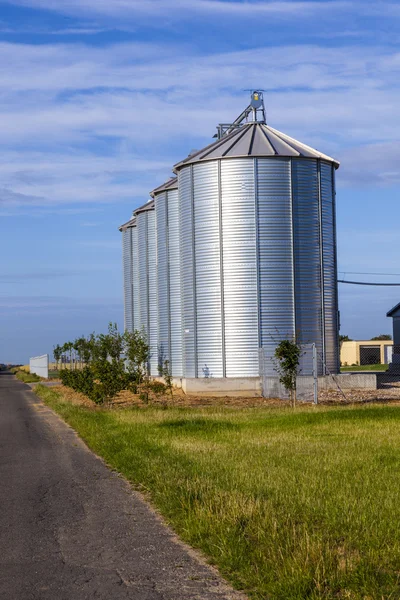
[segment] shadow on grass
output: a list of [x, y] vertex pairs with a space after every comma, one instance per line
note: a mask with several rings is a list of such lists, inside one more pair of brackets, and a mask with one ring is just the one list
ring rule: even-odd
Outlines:
[[197, 433], [198, 432], [219, 432], [223, 430], [238, 430], [242, 427], [238, 424], [232, 423], [228, 421], [227, 421], [197, 418], [195, 419], [179, 419], [170, 421], [166, 421], [158, 425], [160, 428], [175, 429], [181, 431]]

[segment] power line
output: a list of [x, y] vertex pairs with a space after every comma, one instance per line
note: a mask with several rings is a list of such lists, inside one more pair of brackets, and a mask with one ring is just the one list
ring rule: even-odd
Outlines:
[[345, 270], [339, 270], [338, 272], [343, 274], [344, 275], [349, 274], [354, 275], [352, 274], [361, 275], [368, 275], [387, 276], [399, 276], [400, 278], [400, 274], [381, 273], [373, 272], [352, 272]]
[[388, 283], [368, 282], [362, 282], [352, 281], [342, 280], [338, 280], [338, 283], [350, 284], [352, 285], [373, 286], [400, 286], [400, 283]]

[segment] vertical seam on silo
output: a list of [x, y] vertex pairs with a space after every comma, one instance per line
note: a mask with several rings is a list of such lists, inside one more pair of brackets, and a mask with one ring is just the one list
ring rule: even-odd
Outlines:
[[182, 177], [181, 171], [178, 171], [178, 221], [179, 243], [179, 276], [180, 300], [181, 322], [181, 363], [182, 361], [181, 369], [182, 377], [186, 377], [186, 351], [185, 328], [186, 324], [185, 315], [184, 290], [183, 258], [182, 255], [183, 250], [182, 237], [181, 198], [182, 186], [179, 181]]
[[129, 260], [130, 282], [130, 291], [131, 297], [130, 308], [131, 328], [132, 332], [134, 329], [133, 325], [134, 323], [134, 309], [133, 286], [133, 243], [132, 239], [133, 237], [132, 233], [132, 228], [129, 228]]
[[260, 282], [260, 261], [259, 242], [260, 244], [259, 235], [259, 210], [258, 177], [258, 159], [253, 159], [253, 183], [254, 187], [255, 209], [255, 214], [256, 254], [256, 274], [257, 296], [257, 316], [258, 320], [257, 329], [257, 344], [258, 346], [257, 350], [259, 351], [262, 341], [261, 322], [261, 305]]
[[226, 351], [225, 328], [225, 309], [224, 280], [223, 248], [223, 230], [222, 207], [222, 188], [221, 165], [221, 160], [218, 160], [218, 200], [219, 222], [219, 232], [220, 254], [220, 283], [221, 305], [221, 333], [222, 355], [222, 376], [226, 378]]
[[292, 265], [292, 299], [293, 331], [294, 341], [298, 344], [298, 335], [296, 330], [297, 324], [297, 319], [296, 310], [297, 306], [296, 297], [296, 269], [295, 246], [295, 229], [294, 218], [295, 214], [294, 207], [293, 180], [293, 159], [290, 159], [290, 200], [291, 222], [291, 243]]
[[126, 259], [125, 238], [126, 230], [122, 230], [122, 243], [123, 255], [122, 259], [123, 273], [123, 284], [124, 304], [124, 330], [126, 330], [126, 272], [125, 265]]
[[170, 270], [169, 247], [169, 217], [168, 212], [169, 208], [169, 198], [168, 191], [165, 191], [165, 216], [166, 238], [166, 253], [167, 281], [167, 321], [168, 343], [168, 362], [169, 372], [171, 372], [172, 366], [172, 361], [171, 328], [171, 308], [170, 295], [171, 291], [170, 286]]
[[148, 370], [151, 375], [151, 346], [150, 323], [150, 295], [149, 284], [150, 280], [149, 273], [149, 252], [148, 245], [149, 241], [148, 230], [149, 226], [148, 219], [148, 211], [145, 211], [144, 215], [145, 219], [145, 254], [146, 276], [146, 318], [147, 338], [147, 342], [149, 346], [149, 353]]
[[325, 345], [326, 341], [325, 328], [325, 292], [324, 269], [324, 254], [323, 231], [323, 222], [322, 199], [321, 165], [321, 160], [317, 159], [318, 189], [318, 196], [319, 200], [318, 204], [319, 210], [319, 230], [320, 252], [320, 270], [321, 286], [320, 284], [321, 292], [321, 317], [322, 339], [323, 369], [325, 375], [326, 353], [326, 349]]
[[193, 328], [194, 350], [194, 354], [195, 378], [198, 378], [198, 363], [197, 330], [197, 299], [196, 276], [196, 257], [195, 234], [195, 218], [194, 195], [194, 166], [190, 164], [191, 190], [191, 217], [192, 225], [191, 229], [192, 241], [192, 247], [193, 289]]
[[332, 197], [333, 230], [334, 240], [334, 266], [335, 288], [335, 309], [336, 337], [335, 341], [336, 355], [336, 369], [339, 373], [340, 369], [340, 356], [339, 339], [338, 341], [339, 333], [339, 313], [338, 290], [337, 256], [337, 246], [336, 213], [336, 197], [335, 174], [335, 168], [333, 164], [331, 164], [331, 175]]

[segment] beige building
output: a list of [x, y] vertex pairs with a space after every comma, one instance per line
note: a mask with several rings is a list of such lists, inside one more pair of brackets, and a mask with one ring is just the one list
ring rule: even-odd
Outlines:
[[342, 367], [343, 366], [377, 364], [388, 364], [392, 362], [393, 342], [392, 340], [368, 340], [364, 341], [346, 341], [341, 343], [340, 358]]

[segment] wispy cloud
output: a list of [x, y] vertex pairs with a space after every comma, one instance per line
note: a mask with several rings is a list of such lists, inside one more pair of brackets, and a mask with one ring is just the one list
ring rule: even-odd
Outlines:
[[270, 16], [302, 18], [324, 12], [329, 12], [341, 10], [351, 10], [355, 3], [348, 1], [335, 0], [313, 1], [274, 1], [248, 0], [244, 2], [216, 0], [117, 0], [110, 1], [102, 0], [7, 0], [12, 4], [42, 9], [80, 17], [105, 16], [114, 20], [151, 17], [163, 17], [172, 20], [181, 20], [189, 17], [207, 15], [205, 16], [219, 15], [229, 17], [237, 16], [248, 19], [258, 18], [262, 15]]
[[103, 204], [125, 201], [137, 205], [147, 197], [148, 191], [169, 175], [172, 165], [182, 158], [182, 140], [187, 140], [187, 152], [195, 145], [210, 141], [217, 121], [228, 122], [242, 111], [245, 99], [242, 90], [259, 81], [266, 90], [268, 121], [274, 126], [340, 159], [339, 184], [352, 185], [364, 184], [391, 185], [398, 182], [397, 165], [400, 134], [400, 60], [396, 50], [373, 47], [323, 48], [317, 45], [257, 48], [257, 62], [251, 50], [207, 55], [154, 44], [120, 44], [102, 48], [79, 45], [24, 45], [3, 43], [0, 47], [4, 61], [0, 75], [2, 126], [0, 142], [0, 209], [12, 211], [37, 207], [50, 210], [56, 205]]

